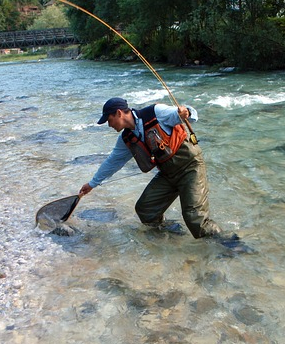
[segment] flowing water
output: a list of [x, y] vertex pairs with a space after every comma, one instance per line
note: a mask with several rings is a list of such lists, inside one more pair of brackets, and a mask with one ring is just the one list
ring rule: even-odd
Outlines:
[[[98, 187], [82, 199], [67, 224], [75, 233], [71, 236], [59, 236], [35, 227], [35, 214], [41, 206], [53, 200], [77, 193], [82, 185], [90, 180], [103, 158], [111, 151], [118, 134], [106, 125], [96, 126], [103, 103], [110, 97], [119, 96], [127, 99], [131, 107], [138, 108], [156, 102], [170, 103], [166, 92], [150, 72], [140, 63], [119, 63], [66, 60], [44, 60], [26, 63], [0, 63], [0, 146], [1, 166], [0, 241], [0, 342], [12, 344], [83, 343], [107, 344], [180, 343], [284, 343], [285, 328], [284, 221], [285, 199], [285, 144], [284, 140], [285, 72], [255, 73], [214, 73], [203, 69], [155, 67], [180, 103], [193, 105], [199, 112], [199, 120], [194, 126], [207, 163], [212, 217], [227, 231], [235, 231], [253, 251], [247, 254], [234, 254], [218, 244], [195, 239], [188, 233], [184, 236], [149, 231], [141, 225], [134, 211], [134, 204], [154, 173], [139, 174], [133, 161], [113, 177], [117, 180]], [[176, 220], [184, 226], [177, 200], [167, 212], [167, 218]]]

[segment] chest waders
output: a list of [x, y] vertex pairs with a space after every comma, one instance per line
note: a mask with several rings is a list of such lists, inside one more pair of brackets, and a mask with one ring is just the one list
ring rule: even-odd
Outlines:
[[[155, 158], [155, 163], [159, 169], [159, 171], [147, 186], [137, 202], [135, 208], [138, 215], [142, 223], [152, 226], [157, 226], [163, 221], [165, 212], [179, 195], [179, 197], [184, 221], [194, 238], [200, 238], [208, 235], [212, 235], [222, 231], [216, 223], [209, 218], [208, 187], [205, 164], [202, 155], [202, 151], [198, 144], [194, 144], [188, 140], [187, 133], [183, 130], [185, 135], [178, 137], [172, 138], [173, 142], [181, 140], [180, 144], [175, 152], [171, 151], [171, 156], [166, 161], [160, 162]], [[146, 126], [151, 123], [157, 125], [155, 128], [160, 125], [153, 120], [153, 116], [149, 116], [146, 120], [143, 116], [144, 128], [151, 130], [154, 126]], [[125, 141], [130, 133], [128, 131], [123, 134], [124, 141], [128, 145]], [[170, 143], [170, 135], [168, 142], [166, 137], [162, 137], [165, 142]], [[148, 147], [149, 154], [152, 154], [151, 149]], [[145, 139], [148, 132], [145, 129]], [[172, 151], [173, 146], [169, 145]], [[150, 107], [144, 109], [151, 110]], [[179, 133], [174, 133], [174, 135], [179, 135]]]

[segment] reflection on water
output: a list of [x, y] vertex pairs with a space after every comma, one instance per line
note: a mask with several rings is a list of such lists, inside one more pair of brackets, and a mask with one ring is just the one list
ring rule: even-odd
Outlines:
[[[124, 343], [282, 343], [284, 336], [284, 210], [284, 115], [285, 101], [284, 72], [235, 74], [211, 73], [202, 70], [166, 68], [161, 65], [158, 70], [180, 103], [191, 104], [199, 110], [200, 120], [195, 126], [208, 167], [212, 216], [227, 231], [236, 231], [255, 252], [250, 254], [232, 254], [221, 245], [193, 239], [190, 234], [179, 236], [171, 233], [150, 231], [140, 224], [134, 212], [134, 203], [154, 173], [136, 175], [137, 169], [132, 162], [115, 176], [117, 180], [97, 188], [81, 200], [66, 226], [73, 230], [72, 236], [60, 236], [34, 228], [36, 211], [43, 205], [53, 200], [77, 193], [83, 183], [88, 181], [114, 144], [117, 134], [106, 126], [99, 127], [95, 124], [105, 100], [112, 96], [126, 97], [132, 107], [139, 107], [157, 101], [169, 102], [165, 92], [150, 73], [139, 64], [127, 64], [74, 61], [43, 61], [34, 63], [0, 65], [0, 139], [1, 171], [0, 238], [2, 245], [0, 256], [0, 331], [0, 343]], [[177, 200], [167, 212], [167, 217], [182, 222], [179, 205]]]

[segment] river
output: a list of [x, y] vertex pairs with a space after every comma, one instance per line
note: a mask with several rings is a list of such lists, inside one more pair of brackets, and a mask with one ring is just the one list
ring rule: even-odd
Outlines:
[[[285, 329], [285, 255], [284, 251], [285, 237], [284, 225], [285, 197], [284, 129], [285, 123], [285, 71], [236, 73], [211, 72], [204, 68], [177, 68], [161, 65], [154, 66], [180, 104], [190, 104], [198, 110], [200, 120], [193, 125], [206, 159], [210, 191], [211, 216], [227, 231], [235, 231], [253, 251], [248, 253], [234, 254], [218, 244], [194, 239], [189, 232], [183, 236], [146, 230], [140, 223], [134, 211], [134, 204], [154, 173], [140, 174], [133, 161], [129, 163], [109, 181], [82, 198], [67, 225], [75, 231], [73, 236], [58, 236], [35, 226], [35, 214], [41, 206], [58, 198], [76, 194], [84, 183], [88, 182], [104, 157], [111, 151], [118, 134], [106, 125], [96, 126], [104, 101], [113, 96], [126, 97], [131, 107], [138, 108], [156, 102], [170, 103], [167, 93], [153, 75], [140, 63], [99, 62], [70, 60], [43, 60], [23, 63], [0, 63], [0, 155], [1, 159], [0, 218], [0, 342], [7, 344], [90, 344], [149, 344], [284, 343]], [[175, 201], [166, 214], [167, 218], [176, 220], [185, 226], [181, 216], [179, 202]]]

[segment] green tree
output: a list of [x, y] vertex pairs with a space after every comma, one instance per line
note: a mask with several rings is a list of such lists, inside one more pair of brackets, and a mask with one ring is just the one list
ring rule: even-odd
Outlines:
[[55, 28], [68, 27], [69, 25], [69, 21], [67, 18], [63, 9], [63, 6], [59, 5], [53, 5], [46, 8], [42, 11], [41, 15], [36, 18], [33, 23], [33, 24], [28, 27], [28, 30], [37, 30]]
[[6, 27], [6, 19], [2, 8], [0, 4], [0, 31], [5, 31]]
[[[198, 59], [210, 64], [221, 63], [235, 65], [245, 69], [250, 68], [260, 69], [285, 67], [284, 37], [285, 33], [285, 2], [280, 0], [157, 0], [72, 0], [78, 5], [86, 9], [126, 35], [134, 46], [149, 60], [166, 61], [177, 64], [183, 64], [188, 60]], [[83, 38], [89, 41], [98, 41], [98, 45], [94, 44], [96, 54], [111, 54], [113, 50], [118, 50], [119, 39], [115, 39], [113, 32], [93, 18], [74, 8], [68, 7], [67, 13], [74, 31]]]
[[[88, 41], [94, 41], [101, 38], [105, 36], [114, 37], [111, 31], [105, 26], [92, 17], [89, 16], [73, 7], [67, 7], [67, 15], [70, 21], [72, 29], [76, 32], [78, 36]], [[105, 21], [109, 24], [114, 27], [120, 23], [119, 14], [119, 10], [116, 0], [107, 0], [103, 1], [97, 0], [74, 0], [73, 3], [81, 7]]]
[[278, 13], [281, 9], [280, 4], [272, 1], [252, 0], [243, 1], [238, 11], [229, 11], [225, 12], [225, 20], [219, 27], [219, 35], [213, 39], [216, 43], [216, 50], [219, 55], [224, 57], [231, 63], [244, 69], [252, 68], [255, 69], [270, 69], [279, 68], [285, 64], [285, 54], [284, 35], [278, 27], [269, 19], [270, 15]]
[[126, 25], [126, 30], [134, 35], [134, 43], [145, 53], [147, 57], [164, 61], [169, 61], [180, 64], [185, 60], [185, 48], [187, 45], [187, 37], [181, 31], [181, 26], [187, 19], [193, 7], [192, 1], [173, 0], [162, 0], [158, 1], [146, 0], [118, 0], [120, 9], [123, 14], [122, 18], [127, 18]]
[[25, 30], [26, 28], [31, 22], [34, 18], [31, 16], [24, 16], [20, 11], [21, 7], [25, 5], [35, 5], [40, 6], [38, 0], [0, 0], [0, 30], [6, 31], [19, 30]]
[[241, 0], [234, 1], [216, 0], [201, 0], [196, 3], [196, 8], [190, 13], [190, 19], [184, 22], [182, 26], [184, 34], [189, 36], [189, 47], [194, 53], [198, 59], [201, 59], [210, 64], [223, 62], [243, 68], [266, 69], [279, 68], [285, 64], [284, 55], [285, 57], [284, 35], [281, 30], [268, 16], [279, 13], [283, 10], [280, 2], [257, 0], [249, 0], [245, 1]]
[[17, 22], [17, 18], [19, 18], [19, 13], [16, 8], [14, 3], [14, 6], [13, 3], [7, 0], [0, 0], [1, 26], [2, 30], [4, 31], [13, 29], [13, 26], [15, 26]]

